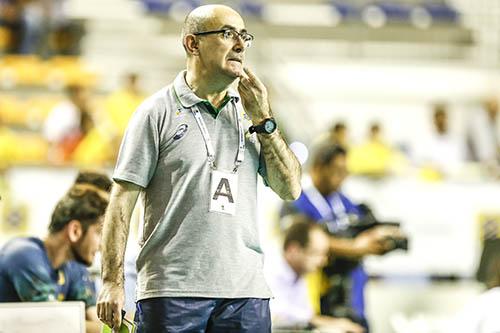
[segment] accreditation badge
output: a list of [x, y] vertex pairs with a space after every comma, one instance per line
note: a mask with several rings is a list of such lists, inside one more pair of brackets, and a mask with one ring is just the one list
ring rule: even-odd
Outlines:
[[238, 177], [237, 173], [226, 172], [224, 171], [212, 170], [211, 179], [210, 206], [209, 211], [214, 212], [234, 215], [236, 211], [236, 207], [238, 188]]

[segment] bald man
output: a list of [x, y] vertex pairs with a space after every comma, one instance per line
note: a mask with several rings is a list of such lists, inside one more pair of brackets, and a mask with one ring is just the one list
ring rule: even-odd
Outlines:
[[[283, 200], [294, 200], [300, 195], [300, 165], [280, 134], [272, 114], [265, 85], [244, 65], [246, 52], [254, 38], [246, 29], [242, 17], [229, 7], [218, 5], [196, 7], [186, 18], [183, 29], [183, 44], [187, 57], [187, 68], [179, 74], [173, 83], [146, 99], [133, 115], [123, 140], [113, 178], [115, 182], [104, 224], [102, 250], [102, 271], [103, 287], [98, 299], [98, 316], [103, 322], [116, 329], [120, 324], [124, 298], [123, 260], [132, 210], [140, 193], [144, 209], [143, 233], [140, 237], [141, 248], [137, 261], [138, 275], [136, 321], [139, 333], [184, 332], [270, 332], [269, 298], [271, 294], [263, 276], [263, 254], [260, 246], [257, 227], [256, 202], [258, 173]], [[238, 92], [229, 87], [238, 81]]]

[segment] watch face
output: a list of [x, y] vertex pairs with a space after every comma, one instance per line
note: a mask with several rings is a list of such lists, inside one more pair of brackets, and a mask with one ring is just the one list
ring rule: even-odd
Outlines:
[[271, 120], [267, 120], [264, 124], [264, 128], [267, 133], [271, 133], [275, 130], [276, 126], [276, 124], [275, 122]]

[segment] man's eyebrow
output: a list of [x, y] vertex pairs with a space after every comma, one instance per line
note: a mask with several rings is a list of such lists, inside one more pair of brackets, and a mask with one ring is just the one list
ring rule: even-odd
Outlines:
[[[237, 31], [239, 30], [235, 27], [231, 25], [226, 25], [228, 24], [224, 25], [221, 29], [221, 30], [224, 29], [231, 29]], [[246, 29], [242, 29], [238, 31], [241, 33], [246, 32], [248, 31]]]

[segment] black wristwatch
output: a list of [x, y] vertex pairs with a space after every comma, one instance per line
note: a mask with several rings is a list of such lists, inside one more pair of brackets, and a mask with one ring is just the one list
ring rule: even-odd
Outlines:
[[250, 126], [249, 131], [249, 133], [253, 133], [266, 134], [271, 134], [277, 129], [277, 125], [275, 120], [272, 118], [265, 118], [260, 124], [252, 126]]

